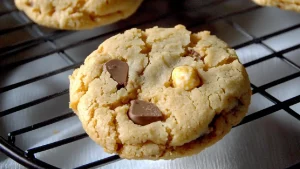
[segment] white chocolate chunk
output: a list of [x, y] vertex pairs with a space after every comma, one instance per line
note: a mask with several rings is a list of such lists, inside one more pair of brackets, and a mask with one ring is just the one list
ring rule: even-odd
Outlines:
[[192, 67], [188, 66], [179, 66], [174, 69], [172, 73], [172, 82], [174, 87], [178, 88], [182, 88], [185, 90], [191, 90], [194, 88], [195, 88], [200, 85], [201, 81], [196, 70]]

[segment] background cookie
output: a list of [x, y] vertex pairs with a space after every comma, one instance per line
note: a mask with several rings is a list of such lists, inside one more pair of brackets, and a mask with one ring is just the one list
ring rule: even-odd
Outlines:
[[255, 2], [260, 5], [269, 6], [273, 6], [278, 7], [282, 9], [288, 10], [292, 10], [298, 12], [300, 12], [300, 0], [252, 0]]
[[63, 29], [75, 30], [86, 29], [90, 29], [99, 26], [115, 22], [121, 19], [126, 18], [136, 11], [136, 10], [143, 0], [87, 0], [85, 1], [79, 0], [20, 0], [15, 0], [15, 3], [18, 9], [24, 11], [30, 19], [41, 25], [54, 28]]
[[[135, 159], [171, 159], [194, 154], [213, 144], [230, 131], [231, 127], [239, 123], [246, 113], [250, 102], [251, 91], [248, 76], [244, 68], [239, 62], [234, 50], [229, 48], [223, 41], [205, 31], [194, 34], [186, 30], [184, 26], [179, 25], [174, 28], [161, 28], [155, 27], [144, 31], [137, 29], [132, 29], [112, 37], [103, 42], [98, 48], [87, 57], [83, 65], [70, 76], [70, 106], [78, 116], [85, 130], [94, 141], [103, 146], [106, 152], [119, 154], [122, 158]], [[137, 113], [133, 111], [143, 106], [154, 111], [156, 119], [149, 122], [141, 121]], [[116, 77], [114, 73], [115, 68], [121, 70], [122, 77]], [[183, 78], [183, 82], [177, 81]]]

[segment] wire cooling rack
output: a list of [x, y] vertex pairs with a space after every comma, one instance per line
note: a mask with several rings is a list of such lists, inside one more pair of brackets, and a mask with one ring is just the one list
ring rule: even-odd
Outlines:
[[[263, 8], [247, 0], [179, 1], [145, 1], [135, 15], [126, 20], [89, 31], [80, 31], [84, 34], [78, 39], [71, 36], [79, 32], [54, 30], [41, 27], [29, 20], [23, 13], [16, 10], [11, 0], [1, 1], [0, 12], [0, 74], [1, 79], [0, 94], [0, 104], [5, 102], [6, 93], [16, 90], [25, 86], [76, 68], [83, 63], [83, 59], [89, 53], [74, 49], [78, 47], [95, 49], [102, 41], [111, 36], [133, 27], [144, 28], [152, 27], [156, 25], [168, 27], [183, 23], [189, 29], [193, 31], [208, 29], [227, 42], [237, 50], [238, 54], [243, 52], [243, 47], [254, 46], [253, 50], [268, 51], [263, 57], [240, 59], [246, 68], [250, 76], [253, 95], [258, 94], [269, 100], [270, 106], [254, 111], [248, 115], [244, 119], [238, 126], [243, 125], [279, 111], [283, 110], [299, 122], [300, 120], [299, 110], [293, 107], [299, 107], [300, 101], [299, 93], [292, 93], [289, 98], [281, 98], [279, 93], [272, 93], [272, 89], [281, 84], [287, 84], [294, 80], [298, 88], [300, 88], [299, 78], [300, 74], [300, 14], [272, 8]], [[15, 161], [29, 168], [58, 168], [44, 160], [37, 159], [35, 154], [53, 149], [57, 147], [72, 143], [88, 137], [85, 133], [76, 135], [31, 148], [24, 149], [17, 145], [17, 137], [38, 129], [45, 128], [52, 124], [67, 120], [76, 115], [72, 112], [61, 112], [59, 115], [30, 124], [10, 131], [2, 130], [0, 138], [0, 150]], [[45, 59], [49, 56], [58, 53], [67, 60], [68, 65], [48, 71], [10, 83], [6, 84], [7, 72], [33, 62]], [[288, 69], [294, 69], [285, 73], [279, 74], [275, 79], [265, 78], [264, 84], [250, 75], [259, 73], [252, 67], [273, 59], [276, 59], [289, 66], [285, 69], [281, 68], [284, 73]], [[8, 116], [19, 113], [27, 109], [69, 93], [67, 88], [42, 97], [9, 107], [0, 107], [0, 120]], [[77, 168], [87, 168], [105, 165], [120, 160], [119, 156], [113, 155], [96, 161], [76, 167]], [[298, 152], [298, 162], [289, 164], [290, 168], [299, 168], [300, 157]], [[72, 53], [78, 52], [81, 57], [73, 56]], [[260, 19], [266, 17], [272, 20]], [[279, 43], [285, 39], [285, 44]], [[276, 69], [276, 66], [268, 69]], [[16, 120], [10, 123], [18, 123]], [[273, 10], [275, 15], [272, 15]]]

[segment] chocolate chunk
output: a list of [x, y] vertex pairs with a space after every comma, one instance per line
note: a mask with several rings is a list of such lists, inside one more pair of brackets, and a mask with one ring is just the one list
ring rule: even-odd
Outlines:
[[120, 60], [115, 59], [113, 60], [108, 61], [105, 65], [106, 70], [110, 73], [112, 79], [113, 79], [118, 83], [118, 87], [122, 87], [126, 86], [128, 77], [128, 73], [129, 67], [127, 63]]
[[135, 100], [131, 101], [131, 106], [128, 114], [130, 119], [136, 124], [142, 125], [146, 125], [151, 123], [154, 122], [162, 120], [162, 114], [158, 107], [152, 103], [147, 102], [139, 100]]

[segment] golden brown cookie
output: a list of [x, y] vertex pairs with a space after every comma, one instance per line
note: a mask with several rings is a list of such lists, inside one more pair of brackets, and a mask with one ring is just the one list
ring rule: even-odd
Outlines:
[[70, 30], [74, 30], [89, 29], [99, 26], [109, 24], [128, 17], [134, 13], [139, 6], [143, 0], [15, 0], [15, 3], [18, 9], [24, 11], [30, 19], [41, 25], [53, 28]]
[[252, 0], [256, 3], [260, 5], [267, 6], [272, 6], [287, 10], [292, 10], [298, 12], [300, 12], [300, 0]]
[[197, 153], [221, 139], [233, 126], [238, 124], [246, 114], [250, 102], [251, 92], [249, 80], [245, 69], [239, 61], [235, 51], [228, 47], [226, 43], [206, 31], [193, 34], [180, 24], [172, 28], [151, 28], [144, 31], [134, 28], [112, 37], [103, 42], [100, 46], [87, 57], [83, 65], [70, 76], [70, 106], [78, 116], [85, 130], [92, 139], [103, 147], [106, 152], [119, 154], [122, 158], [133, 159], [172, 159]]

